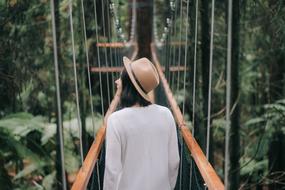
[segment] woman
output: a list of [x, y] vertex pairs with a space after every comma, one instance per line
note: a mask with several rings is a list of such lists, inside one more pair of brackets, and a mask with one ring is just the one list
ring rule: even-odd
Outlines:
[[124, 57], [124, 70], [122, 71], [120, 79], [116, 81], [117, 87], [121, 94], [120, 101], [122, 109], [111, 114], [108, 119], [106, 133], [106, 154], [104, 184], [104, 190], [169, 190], [174, 189], [178, 172], [179, 162], [179, 158], [176, 126], [172, 115], [168, 108], [151, 103], [148, 93], [157, 87], [159, 83], [159, 78], [156, 70], [152, 63], [146, 58], [142, 58], [133, 62], [131, 62], [128, 58]]

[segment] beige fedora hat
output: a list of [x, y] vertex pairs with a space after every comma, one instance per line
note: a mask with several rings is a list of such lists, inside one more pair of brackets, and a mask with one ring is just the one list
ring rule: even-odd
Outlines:
[[131, 60], [126, 57], [123, 57], [123, 62], [130, 79], [136, 89], [142, 97], [148, 101], [150, 101], [150, 97], [149, 97], [148, 93], [155, 89], [158, 86], [159, 82], [159, 77], [156, 69], [152, 63], [151, 61], [146, 58], [141, 58], [137, 60], [132, 62]]

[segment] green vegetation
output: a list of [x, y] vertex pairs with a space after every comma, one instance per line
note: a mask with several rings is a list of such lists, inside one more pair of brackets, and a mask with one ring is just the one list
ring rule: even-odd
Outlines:
[[[53, 47], [50, 0], [0, 0], [0, 189], [55, 189], [59, 183], [56, 170], [57, 156], [57, 118], [56, 107]], [[232, 170], [239, 183], [231, 189], [259, 189], [263, 188], [276, 189], [284, 188], [285, 170], [285, 35], [285, 8], [283, 0], [260, 0], [244, 1], [238, 0], [238, 16], [235, 21], [238, 28], [232, 32], [237, 35], [233, 51], [237, 56], [233, 62], [236, 67], [234, 92], [235, 96], [232, 106], [233, 112], [237, 111], [237, 122], [232, 123], [240, 130], [233, 135], [239, 139], [235, 142], [239, 155], [235, 158], [239, 164]], [[68, 182], [72, 183], [81, 164], [79, 146], [79, 133], [76, 115], [76, 99], [74, 83], [69, 15], [69, 0], [60, 0], [58, 4], [57, 26], [59, 38], [58, 43], [59, 49], [60, 79], [63, 115], [65, 165]], [[224, 178], [225, 114], [226, 57], [227, 43], [227, 3], [216, 0], [215, 15], [212, 100], [212, 126], [210, 159], [219, 175]], [[75, 53], [77, 65], [81, 120], [83, 129], [84, 155], [93, 139], [93, 135], [102, 123], [101, 100], [99, 78], [98, 73], [91, 73], [92, 94], [93, 103], [89, 98], [82, 16], [80, 0], [75, 0], [73, 4], [73, 20], [75, 39]], [[205, 131], [208, 79], [209, 34], [211, 3], [205, 0], [201, 0], [199, 9], [196, 107], [195, 122], [197, 127], [195, 137], [205, 151]], [[98, 57], [96, 49], [96, 29], [98, 30], [100, 42], [117, 41], [116, 31], [113, 20], [105, 19], [106, 33], [110, 30], [111, 36], [103, 36], [103, 26], [101, 1], [97, 0], [98, 26], [94, 20], [93, 0], [84, 0], [89, 58], [91, 66], [98, 66]], [[179, 30], [182, 24], [182, 41], [189, 40], [189, 51], [187, 64], [193, 69], [195, 12], [195, 0], [190, 0], [189, 15], [186, 15], [186, 0], [181, 11], [178, 1], [174, 25], [176, 31], [169, 41], [180, 41]], [[177, 75], [170, 75], [170, 83], [180, 107], [186, 99], [186, 119], [192, 121], [192, 69], [187, 74], [186, 86], [187, 91], [184, 99], [182, 72], [179, 81]], [[169, 1], [155, 0], [156, 7], [157, 35], [161, 39], [166, 23], [166, 17], [170, 17], [168, 6]], [[126, 34], [130, 27], [128, 0], [114, 0], [123, 29]], [[104, 110], [108, 109], [107, 82], [106, 77], [110, 77], [109, 84], [112, 98], [114, 85], [112, 75], [102, 74]], [[175, 50], [172, 46], [170, 57], [164, 57], [161, 61], [168, 58], [176, 65], [178, 60], [178, 45]], [[95, 130], [92, 125], [90, 103], [94, 104], [95, 116]], [[184, 64], [184, 45], [181, 45], [181, 65]], [[104, 60], [104, 48], [99, 51], [101, 58], [101, 63], [106, 64]], [[183, 10], [183, 19], [189, 18], [188, 24], [178, 16]], [[185, 27], [189, 27], [187, 37], [185, 33]], [[110, 60], [111, 53], [108, 48], [107, 55]], [[105, 3], [105, 15], [108, 7]]]

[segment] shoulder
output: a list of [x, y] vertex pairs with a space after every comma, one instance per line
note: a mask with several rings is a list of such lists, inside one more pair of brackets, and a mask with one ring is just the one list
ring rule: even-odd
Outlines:
[[112, 115], [111, 113], [109, 117], [116, 118], [120, 117], [128, 113], [130, 111], [126, 108], [124, 108], [119, 110], [118, 110], [112, 113]]
[[109, 133], [113, 133], [118, 135], [120, 131], [121, 122], [119, 121], [122, 121], [122, 115], [124, 111], [122, 110], [118, 110], [120, 111], [116, 111], [110, 114], [107, 119], [107, 134]]
[[169, 116], [172, 116], [172, 114], [169, 108], [167, 108], [167, 107], [155, 104], [154, 103], [155, 108], [159, 111]]
[[[108, 117], [108, 121], [116, 122], [120, 121], [118, 120], [124, 121], [124, 119], [128, 119], [132, 116], [137, 113], [141, 113], [139, 114], [146, 112], [150, 113], [154, 113], [166, 116], [167, 118], [171, 118], [173, 117], [171, 112], [169, 108], [156, 104], [151, 104], [151, 105], [144, 108], [136, 109], [137, 108], [132, 109], [128, 108], [124, 108], [120, 110], [114, 112]], [[140, 110], [139, 111], [139, 112], [136, 111]]]
[[157, 109], [158, 109], [160, 113], [160, 115], [164, 118], [164, 122], [166, 122], [166, 123], [171, 129], [175, 129], [176, 127], [175, 120], [172, 113], [170, 109], [164, 106], [156, 105], [155, 104], [156, 108]]
[[124, 108], [124, 109], [119, 110], [114, 112], [109, 115], [108, 120], [107, 118], [108, 123], [111, 122], [112, 122], [116, 121], [123, 117], [127, 114], [128, 110]]

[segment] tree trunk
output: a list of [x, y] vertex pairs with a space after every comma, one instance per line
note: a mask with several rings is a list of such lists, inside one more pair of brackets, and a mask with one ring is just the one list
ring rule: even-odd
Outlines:
[[232, 53], [231, 62], [232, 62], [231, 71], [231, 109], [234, 109], [230, 118], [231, 119], [231, 123], [229, 141], [229, 173], [228, 180], [229, 178], [228, 189], [233, 190], [239, 189], [240, 173], [239, 165], [240, 151], [240, 137], [239, 133], [240, 125], [240, 111], [238, 99], [239, 95], [239, 52], [240, 44], [239, 40], [240, 28], [240, 0], [235, 0], [237, 1], [233, 1], [232, 12], [232, 45], [231, 49]]
[[277, 15], [278, 17], [279, 6], [281, 6], [278, 0], [268, 0], [269, 8], [270, 8], [268, 18], [269, 18], [266, 29], [270, 39], [270, 49], [273, 51], [269, 52], [269, 54], [270, 58], [269, 71], [270, 76], [269, 83], [269, 102], [273, 102], [284, 97], [282, 93], [284, 84], [283, 80], [284, 78], [284, 51], [281, 49], [283, 40], [281, 35], [279, 31], [277, 31], [281, 29], [279, 27], [275, 25], [273, 20]]
[[146, 57], [150, 59], [151, 59], [151, 50], [150, 46], [152, 41], [152, 31], [153, 11], [153, 0], [137, 0], [137, 4], [136, 2], [137, 8], [136, 12], [137, 14], [137, 31], [136, 29], [137, 35], [138, 51], [137, 58]]
[[272, 182], [269, 186], [269, 190], [278, 190], [284, 188], [284, 177], [280, 178], [283, 174], [285, 170], [285, 162], [284, 164], [285, 156], [285, 150], [284, 152], [285, 142], [284, 134], [282, 131], [278, 131], [273, 134], [269, 147], [269, 151], [268, 155], [270, 176], [269, 178], [273, 181]]
[[[60, 131], [60, 127], [64, 125], [61, 123], [59, 123], [59, 119], [57, 116], [57, 121], [56, 138], [56, 159], [55, 163], [56, 171], [56, 179], [57, 189], [63, 189], [62, 172], [61, 167], [63, 163], [60, 161], [62, 160], [61, 155], [61, 151], [60, 140], [60, 135], [61, 137]], [[63, 69], [63, 63], [61, 51], [60, 46], [61, 48], [61, 42], [60, 38], [61, 34], [60, 29], [60, 17], [59, 6], [60, 2], [57, 0], [52, 0], [54, 1], [55, 15], [56, 35], [57, 50], [58, 60], [58, 66], [59, 72], [60, 74]], [[61, 75], [59, 74], [59, 83], [60, 89], [64, 89], [62, 87], [62, 82]], [[64, 101], [61, 94], [60, 93], [61, 101], [61, 106], [60, 104], [61, 110], [63, 110], [63, 106], [62, 104]], [[56, 109], [57, 115], [58, 117], [58, 110]], [[56, 107], [56, 105], [55, 104], [55, 109]], [[58, 100], [54, 101], [57, 102], [57, 101]]]
[[[269, 13], [265, 31], [269, 37], [270, 41], [269, 48], [271, 51], [267, 52], [269, 53], [268, 61], [269, 63], [269, 102], [272, 103], [280, 99], [284, 98], [283, 87], [284, 89], [284, 73], [285, 69], [284, 64], [284, 52], [281, 48], [284, 41], [283, 39], [282, 33], [279, 32], [279, 27], [275, 25], [274, 19], [279, 18], [280, 7], [283, 4], [279, 1], [275, 0], [268, 0], [269, 9]], [[271, 184], [270, 184], [269, 188], [273, 190], [282, 189], [282, 184], [285, 180], [279, 179], [280, 173], [285, 171], [285, 163], [284, 165], [285, 151], [284, 134], [281, 129], [282, 124], [278, 124], [281, 126], [277, 127], [275, 132], [272, 136], [271, 141], [269, 145], [269, 150], [268, 154], [269, 166], [270, 178], [273, 179]]]
[[203, 99], [202, 108], [202, 125], [198, 128], [196, 128], [197, 139], [204, 153], [206, 152], [206, 137], [207, 119], [206, 121], [207, 113], [208, 96], [209, 76], [209, 60], [210, 48], [209, 50], [210, 45], [209, 24], [209, 15], [208, 11], [209, 7], [209, 1], [207, 0], [202, 0], [201, 3], [201, 55], [202, 85], [202, 95]]

